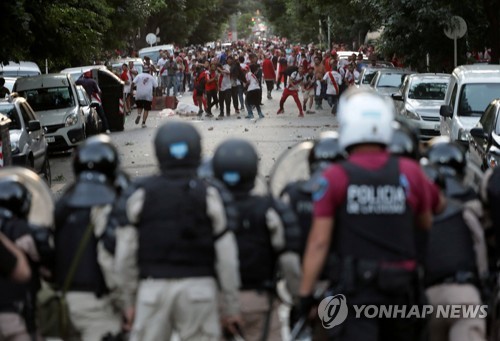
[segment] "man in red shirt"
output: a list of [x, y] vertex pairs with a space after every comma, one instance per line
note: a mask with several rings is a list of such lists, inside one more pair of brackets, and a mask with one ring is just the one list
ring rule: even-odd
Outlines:
[[272, 99], [271, 95], [276, 77], [276, 75], [273, 63], [271, 59], [272, 57], [271, 53], [267, 52], [269, 53], [266, 53], [265, 58], [262, 65], [263, 76], [266, 83], [267, 91], [267, 97], [268, 99]]
[[208, 103], [208, 112], [205, 117], [213, 117], [211, 110], [212, 106], [218, 104], [217, 89], [218, 84], [217, 82], [218, 78], [216, 68], [216, 63], [211, 63], [208, 70], [206, 72], [206, 80], [205, 87], [206, 95]]
[[[303, 263], [303, 275], [300, 291], [299, 317], [309, 313], [313, 300], [312, 293], [317, 279], [325, 263], [330, 277], [334, 298], [342, 296], [341, 304], [352, 307], [340, 325], [327, 325], [329, 335], [337, 340], [407, 340], [417, 337], [415, 319], [394, 318], [389, 320], [356, 315], [352, 305], [411, 305], [420, 303], [418, 299], [419, 288], [418, 283], [416, 236], [418, 230], [427, 231], [432, 226], [431, 186], [417, 162], [410, 159], [391, 156], [386, 149], [392, 138], [393, 130], [391, 123], [394, 118], [394, 105], [371, 90], [351, 90], [344, 95], [339, 104], [339, 145], [349, 153], [349, 160], [330, 166], [317, 183], [317, 190], [314, 195], [314, 217]], [[329, 309], [317, 311], [324, 322], [328, 321]]]

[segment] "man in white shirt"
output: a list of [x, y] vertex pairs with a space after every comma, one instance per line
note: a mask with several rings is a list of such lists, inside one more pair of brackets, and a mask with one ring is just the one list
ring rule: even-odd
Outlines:
[[141, 114], [143, 111], [143, 118], [142, 127], [145, 128], [148, 115], [151, 108], [153, 97], [153, 89], [159, 86], [156, 80], [148, 71], [144, 70], [145, 71], [134, 78], [133, 82], [136, 86], [136, 99], [137, 111], [138, 115], [135, 121], [135, 124], [139, 124], [141, 118]]
[[223, 119], [224, 115], [224, 105], [226, 109], [226, 116], [230, 116], [231, 93], [232, 86], [230, 72], [231, 66], [233, 62], [233, 57], [227, 55], [226, 64], [217, 66], [217, 69], [219, 73], [219, 101], [220, 113], [217, 119]]
[[342, 83], [342, 77], [338, 71], [337, 73], [336, 68], [331, 71], [326, 72], [323, 78], [323, 82], [326, 82], [327, 86], [326, 93], [327, 100], [332, 109], [331, 112], [335, 116], [337, 108], [340, 92], [340, 87]]
[[164, 66], [168, 59], [165, 53], [162, 53], [161, 56], [158, 61], [157, 64], [159, 70], [162, 71], [160, 76], [162, 93], [163, 94], [167, 85], [167, 78], [168, 72]]
[[262, 92], [257, 78], [250, 70], [250, 66], [246, 65], [243, 69], [245, 73], [247, 94], [246, 95], [246, 102], [245, 102], [247, 110], [247, 114], [246, 119], [250, 119], [254, 118], [252, 108], [254, 105], [260, 118], [264, 118], [263, 114], [260, 107]]

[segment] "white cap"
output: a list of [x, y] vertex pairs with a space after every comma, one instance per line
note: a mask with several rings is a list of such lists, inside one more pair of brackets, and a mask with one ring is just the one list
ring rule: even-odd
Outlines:
[[390, 143], [393, 133], [392, 120], [393, 122], [395, 109], [391, 99], [386, 98], [378, 94], [372, 90], [364, 90], [354, 89], [346, 92], [340, 99], [338, 111], [339, 127], [339, 146], [344, 149], [357, 144], [374, 143], [386, 145]]

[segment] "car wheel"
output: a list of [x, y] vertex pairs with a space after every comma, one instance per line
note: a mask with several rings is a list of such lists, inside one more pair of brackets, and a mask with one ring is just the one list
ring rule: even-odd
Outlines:
[[51, 171], [50, 164], [48, 156], [45, 160], [41, 170], [41, 175], [49, 187], [51, 187]]

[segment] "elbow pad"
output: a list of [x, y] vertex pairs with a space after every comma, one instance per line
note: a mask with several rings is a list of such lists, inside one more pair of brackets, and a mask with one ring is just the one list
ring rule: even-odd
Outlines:
[[273, 207], [281, 218], [283, 223], [285, 236], [285, 250], [288, 251], [299, 253], [301, 249], [302, 241], [301, 242], [302, 235], [300, 226], [297, 218], [294, 212], [289, 206], [282, 202], [278, 200], [274, 200]]

